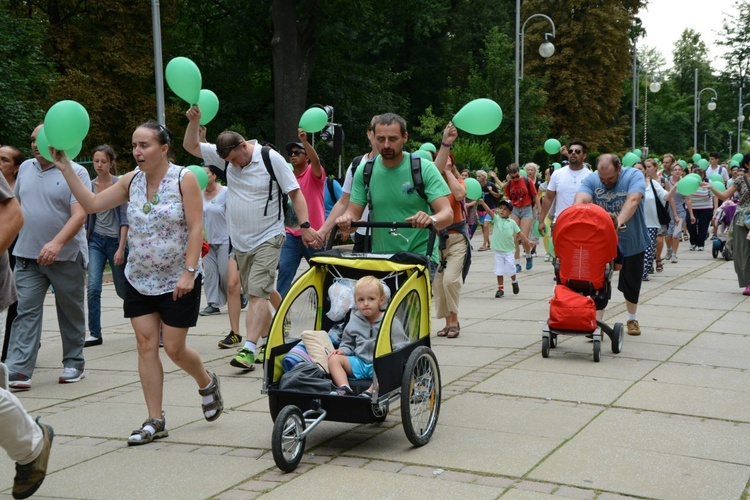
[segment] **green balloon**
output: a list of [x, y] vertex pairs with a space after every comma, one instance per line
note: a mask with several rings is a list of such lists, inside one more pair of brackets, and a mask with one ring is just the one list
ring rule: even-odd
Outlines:
[[204, 168], [200, 166], [195, 165], [191, 165], [186, 168], [193, 173], [196, 177], [199, 183], [200, 189], [203, 190], [205, 189], [208, 183], [208, 176]]
[[622, 164], [627, 167], [632, 167], [638, 160], [639, 162], [639, 157], [632, 152], [629, 152], [624, 155], [622, 160]]
[[78, 145], [66, 150], [65, 151], [70, 160], [74, 160], [80, 153], [83, 144], [79, 143]]
[[219, 105], [218, 98], [215, 93], [207, 89], [201, 89], [197, 103], [201, 111], [200, 125], [206, 126], [218, 113]]
[[54, 161], [50, 153], [49, 148], [49, 143], [46, 134], [45, 128], [46, 127], [42, 126], [39, 131], [36, 138], [36, 146], [40, 154], [47, 160], [51, 162]]
[[432, 155], [429, 151], [420, 149], [413, 152], [413, 154], [415, 154], [420, 157], [431, 162], [433, 161]]
[[709, 165], [709, 164], [708, 160], [702, 158], [696, 163], [704, 170], [706, 170]]
[[686, 161], [681, 159], [680, 161], [679, 159], [677, 163], [680, 164], [685, 170], [687, 167], [687, 163]]
[[316, 133], [322, 130], [328, 124], [328, 117], [326, 113], [322, 108], [316, 107], [312, 107], [303, 113], [299, 122], [299, 127], [309, 133]]
[[557, 170], [561, 168], [561, 164], [557, 162], [555, 162], [551, 165], [554, 167], [554, 170]]
[[696, 153], [692, 156], [692, 159], [693, 163], [698, 163], [701, 159], [702, 158], [700, 154]]
[[556, 257], [554, 249], [553, 239], [551, 238], [549, 238], [547, 246], [547, 253], [550, 254], [553, 258]]
[[199, 98], [202, 85], [202, 78], [201, 73], [197, 65], [191, 60], [185, 57], [175, 57], [167, 65], [165, 71], [166, 80], [170, 88], [176, 95], [190, 104], [190, 105], [198, 103]]
[[636, 155], [639, 159], [642, 158], [642, 151], [639, 149], [635, 149], [631, 152]]
[[737, 160], [731, 160], [730, 164], [730, 168], [737, 166], [741, 165], [740, 164]]
[[558, 154], [562, 146], [558, 139], [551, 138], [546, 140], [544, 144], [544, 150], [550, 155]]
[[419, 149], [427, 151], [431, 153], [435, 153], [438, 151], [437, 150], [434, 144], [427, 142], [421, 145]]
[[694, 194], [698, 190], [699, 186], [699, 182], [692, 178], [686, 177], [677, 182], [677, 190], [680, 194], [684, 196], [688, 196]]
[[467, 191], [466, 197], [472, 200], [477, 200], [482, 197], [482, 189], [480, 183], [476, 179], [470, 178], [465, 179], [466, 193]]
[[720, 174], [716, 173], [715, 174], [711, 174], [709, 177], [709, 181], [714, 182], [714, 181], [721, 182], [723, 185], [723, 178]]
[[526, 171], [522, 169], [519, 172], [520, 176], [529, 178], [528, 177], [528, 175]]
[[732, 160], [736, 161], [739, 164], [741, 164], [744, 158], [744, 155], [740, 153], [736, 153], [732, 158]]
[[712, 181], [711, 184], [716, 190], [722, 192], [726, 189], [724, 184], [723, 180], [721, 181]]
[[691, 174], [687, 174], [684, 178], [694, 179], [695, 181], [699, 183], [703, 180], [701, 176], [699, 174], [695, 173], [689, 173]]
[[538, 238], [542, 238], [544, 236], [540, 233], [539, 228], [539, 221], [537, 220], [535, 220], [533, 226], [533, 232]]
[[44, 121], [46, 136], [53, 148], [60, 150], [65, 150], [73, 148], [83, 141], [89, 131], [90, 121], [89, 116], [85, 108], [76, 101], [64, 100], [56, 103], [47, 111]]
[[486, 135], [496, 130], [502, 122], [502, 111], [499, 105], [491, 99], [481, 98], [472, 101], [464, 105], [452, 119], [453, 124], [458, 128], [466, 132], [476, 135]]

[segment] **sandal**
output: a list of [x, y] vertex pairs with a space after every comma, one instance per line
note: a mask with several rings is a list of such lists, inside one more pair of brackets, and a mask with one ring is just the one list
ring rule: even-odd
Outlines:
[[[199, 389], [199, 393], [202, 397], [209, 396], [213, 397], [212, 401], [206, 404], [202, 404], [202, 410], [207, 421], [213, 421], [217, 419], [223, 411], [223, 399], [220, 392], [220, 382], [218, 377], [214, 372], [208, 371], [211, 381], [210, 385], [204, 389]], [[215, 413], [211, 417], [206, 416], [206, 412], [215, 410]]]
[[445, 327], [437, 332], [437, 336], [439, 337], [443, 337], [447, 336], [449, 329], [449, 327]]
[[[163, 411], [161, 419], [150, 418], [145, 421], [140, 429], [132, 431], [132, 432], [127, 442], [129, 446], [143, 445], [151, 442], [156, 439], [168, 437], [168, 433], [166, 426], [165, 414]], [[152, 428], [154, 431], [150, 432]]]
[[486, 251], [490, 248], [488, 247], [483, 245], [477, 250], [481, 252], [484, 251]]
[[460, 333], [460, 329], [457, 327], [450, 327], [447, 334], [447, 338], [454, 338], [458, 337]]
[[656, 259], [656, 272], [662, 272], [663, 270], [663, 259]]

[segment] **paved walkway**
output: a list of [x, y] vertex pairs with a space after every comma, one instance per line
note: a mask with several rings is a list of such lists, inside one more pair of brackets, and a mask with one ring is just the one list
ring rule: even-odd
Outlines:
[[[203, 421], [194, 383], [165, 357], [165, 407], [170, 437], [145, 446], [128, 448], [124, 439], [147, 417], [138, 378], [134, 336], [111, 285], [104, 288], [104, 345], [86, 349], [87, 377], [78, 384], [58, 385], [61, 351], [52, 294], [46, 302], [43, 341], [31, 392], [17, 393], [29, 410], [54, 426], [56, 432], [49, 474], [37, 497], [81, 499], [138, 498], [409, 498], [546, 498], [609, 499], [616, 498], [735, 499], [747, 497], [750, 466], [750, 297], [741, 296], [731, 263], [712, 259], [710, 253], [682, 252], [679, 264], [670, 264], [643, 287], [639, 317], [644, 335], [626, 338], [622, 354], [614, 355], [605, 341], [600, 364], [592, 361], [592, 344], [581, 337], [564, 337], [547, 360], [540, 355], [541, 332], [553, 286], [551, 267], [539, 258], [533, 270], [520, 273], [520, 293], [496, 300], [491, 252], [475, 253], [473, 268], [462, 293], [461, 336], [452, 340], [432, 337], [443, 379], [443, 401], [438, 427], [428, 446], [411, 448], [401, 426], [397, 407], [383, 424], [363, 426], [324, 422], [308, 438], [306, 455], [296, 472], [284, 475], [277, 470], [270, 453], [272, 425], [265, 396], [260, 394], [261, 370], [244, 374], [228, 365], [232, 352], [218, 349], [215, 343], [227, 333], [227, 314], [201, 318], [188, 341], [221, 377], [227, 412], [213, 424]], [[14, 464], [0, 458], [0, 497], [9, 498]], [[625, 322], [625, 310], [621, 295], [615, 291], [605, 319]]]

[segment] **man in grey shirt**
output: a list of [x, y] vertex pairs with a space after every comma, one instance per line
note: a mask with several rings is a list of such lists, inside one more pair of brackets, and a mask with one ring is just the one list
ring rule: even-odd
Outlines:
[[[26, 160], [20, 167], [15, 187], [15, 195], [23, 210], [24, 222], [13, 252], [17, 259], [14, 272], [18, 297], [18, 315], [11, 326], [11, 336], [6, 363], [9, 371], [10, 387], [15, 390], [29, 390], [41, 340], [44, 299], [51, 284], [54, 288], [59, 328], [63, 346], [63, 371], [59, 377], [59, 383], [75, 383], [85, 376], [83, 350], [85, 334], [84, 294], [85, 288], [85, 267], [88, 259], [85, 235], [83, 229], [86, 213], [73, 196], [61, 173], [54, 164], [46, 160], [37, 149], [36, 138], [43, 125], [38, 125], [31, 134], [31, 146], [35, 159]], [[90, 177], [84, 167], [74, 163], [77, 175], [90, 190]]]

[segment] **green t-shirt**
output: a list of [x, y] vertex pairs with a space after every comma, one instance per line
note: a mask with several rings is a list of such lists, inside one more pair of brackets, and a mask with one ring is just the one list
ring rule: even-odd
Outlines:
[[515, 234], [519, 233], [520, 229], [518, 225], [513, 219], [509, 217], [505, 219], [496, 214], [495, 214], [492, 221], [493, 225], [493, 229], [491, 237], [491, 248], [496, 251], [507, 253], [511, 252], [515, 252]]
[[[427, 201], [414, 189], [409, 154], [404, 153], [403, 161], [396, 167], [386, 169], [379, 154], [375, 160], [370, 181], [370, 191], [373, 209], [370, 218], [374, 222], [405, 222], [406, 217], [411, 217], [419, 211], [433, 213], [430, 205], [435, 199], [450, 194], [450, 190], [438, 170], [433, 163], [421, 158], [422, 174]], [[425, 253], [429, 232], [421, 229], [406, 228], [397, 230], [404, 237], [391, 235], [389, 229], [373, 229], [372, 251], [385, 253], [403, 251]], [[357, 170], [354, 176], [350, 198], [352, 202], [358, 205], [367, 206], [367, 197], [363, 178], [365, 167], [363, 163]]]

